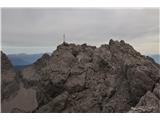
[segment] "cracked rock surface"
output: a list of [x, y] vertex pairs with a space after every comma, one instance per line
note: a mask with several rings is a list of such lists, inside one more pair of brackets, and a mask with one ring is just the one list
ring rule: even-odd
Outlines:
[[[142, 55], [138, 52], [130, 45], [124, 42], [123, 40], [119, 41], [110, 40], [109, 44], [102, 45], [98, 48], [94, 46], [89, 46], [85, 44], [79, 45], [64, 43], [58, 46], [56, 50], [51, 55], [45, 54], [32, 65], [26, 68], [18, 73], [20, 83], [22, 84], [26, 90], [32, 89], [36, 92], [30, 99], [36, 101], [33, 106], [30, 110], [23, 108], [17, 108], [13, 110], [16, 112], [73, 112], [79, 112], [83, 113], [88, 112], [108, 113], [117, 112], [160, 112], [160, 64], [155, 63], [153, 59]], [[8, 112], [13, 112], [11, 111], [5, 111]]]

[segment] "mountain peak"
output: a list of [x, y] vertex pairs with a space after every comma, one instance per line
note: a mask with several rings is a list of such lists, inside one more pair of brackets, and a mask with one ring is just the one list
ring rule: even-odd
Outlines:
[[[142, 106], [148, 111], [148, 104], [144, 105], [143, 101], [147, 100], [150, 105], [153, 99], [155, 101], [153, 106], [158, 106], [159, 95], [157, 91], [159, 91], [160, 74], [159, 73], [160, 69], [159, 66], [138, 52], [130, 45], [123, 40], [119, 41], [115, 41], [111, 39], [108, 44], [104, 44], [99, 47], [91, 46], [86, 44], [78, 45], [71, 43], [67, 43], [65, 42], [58, 46], [56, 50], [51, 55], [45, 54], [32, 65], [20, 71], [21, 80], [27, 88], [33, 88], [36, 90], [36, 94], [37, 108], [31, 112], [104, 112], [133, 112], [138, 109]], [[160, 112], [156, 107], [150, 112]], [[151, 97], [152, 100], [147, 98]]]

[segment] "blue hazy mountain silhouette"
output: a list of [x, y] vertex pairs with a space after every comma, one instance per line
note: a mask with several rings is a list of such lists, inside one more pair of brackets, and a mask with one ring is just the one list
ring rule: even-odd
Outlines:
[[[35, 54], [26, 54], [22, 53], [20, 54], [9, 54], [7, 55], [9, 59], [10, 59], [12, 64], [15, 66], [21, 66], [26, 65], [24, 66], [29, 65], [33, 63], [43, 55], [43, 53]], [[155, 61], [156, 63], [160, 64], [160, 55], [158, 54], [155, 54], [151, 55], [148, 56], [152, 57]], [[49, 52], [48, 54], [50, 54]]]
[[159, 54], [156, 54], [152, 55], [148, 55], [153, 58], [156, 63], [160, 64], [160, 55]]
[[11, 62], [14, 66], [19, 65], [28, 65], [33, 63], [43, 55], [43, 53], [39, 53], [41, 54], [9, 54], [7, 55], [8, 57], [11, 61]]
[[[9, 54], [7, 55], [11, 62], [15, 70], [20, 70], [25, 68], [37, 61], [43, 54], [44, 53], [34, 54], [28, 54], [23, 53], [19, 54]], [[50, 54], [49, 52], [48, 54]]]

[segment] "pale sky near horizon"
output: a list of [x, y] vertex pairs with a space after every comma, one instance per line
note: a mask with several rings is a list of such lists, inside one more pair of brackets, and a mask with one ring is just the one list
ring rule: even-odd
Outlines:
[[139, 8], [129, 9], [114, 8], [110, 9], [104, 8], [78, 8], [30, 8], [2, 8], [1, 12], [2, 22], [2, 49], [5, 53], [9, 54], [18, 53], [36, 53], [53, 52], [56, 48], [56, 46], [62, 43], [63, 35], [65, 33], [67, 42], [72, 43], [81, 44], [85, 43], [99, 47], [102, 44], [107, 44], [111, 38], [115, 40], [124, 40], [128, 43], [132, 45], [135, 49], [143, 54], [149, 55], [150, 54], [159, 54], [159, 10], [154, 8], [155, 9], [145, 9]]

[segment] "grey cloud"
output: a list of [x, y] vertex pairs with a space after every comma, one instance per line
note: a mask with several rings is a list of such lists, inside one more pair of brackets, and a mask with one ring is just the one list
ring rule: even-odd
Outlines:
[[[119, 39], [123, 39], [130, 43], [133, 43], [135, 46], [138, 45], [139, 41], [147, 43], [151, 43], [151, 42], [158, 43], [158, 39], [157, 37], [159, 33], [158, 13], [158, 9], [107, 9], [103, 8], [91, 9], [81, 9], [69, 8], [71, 9], [63, 8], [56, 9], [50, 8], [28, 8], [21, 9], [2, 8], [2, 46], [6, 51], [11, 52], [11, 47], [14, 52], [18, 51], [24, 47], [26, 52], [27, 52], [34, 47], [38, 49], [33, 52], [42, 52], [38, 48], [43, 47], [44, 51], [53, 50], [50, 48], [55, 47], [62, 42], [62, 36], [64, 32], [66, 35], [67, 42], [72, 42], [80, 44], [85, 42], [89, 44], [98, 46], [101, 44], [108, 43], [109, 38]], [[147, 53], [148, 49], [148, 44], [147, 44], [146, 48], [142, 49], [140, 47], [140, 52]], [[157, 48], [149, 47], [157, 50], [150, 50], [153, 51], [158, 51]], [[45, 49], [48, 47], [49, 49]]]

